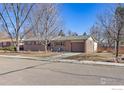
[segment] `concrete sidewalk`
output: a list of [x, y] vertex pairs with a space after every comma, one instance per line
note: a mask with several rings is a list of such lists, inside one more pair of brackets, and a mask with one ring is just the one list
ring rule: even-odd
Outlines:
[[[42, 57], [40, 58], [40, 57], [25, 57], [25, 56], [19, 56], [19, 55], [17, 56], [0, 55], [0, 57], [5, 57], [5, 58], [19, 58], [19, 59], [29, 59], [29, 60], [49, 61], [49, 62], [63, 62], [63, 63], [74, 63], [74, 64], [108, 65], [108, 66], [120, 66], [123, 67], [124, 65], [123, 63], [110, 63], [110, 62], [102, 62], [102, 61], [88, 61], [88, 60], [84, 60], [84, 61], [78, 61], [78, 60], [63, 59], [64, 57], [63, 56], [62, 57], [60, 57], [61, 55], [58, 55], [58, 57], [57, 56], [56, 57], [46, 57], [44, 58]], [[65, 57], [66, 57], [66, 56]]]
[[[122, 66], [123, 68], [124, 64], [122, 63], [112, 63], [108, 62], [96, 61], [90, 61], [86, 60], [82, 61], [74, 60], [67, 60], [64, 59], [60, 60], [55, 60], [56, 61], [61, 62], [70, 63], [81, 64], [85, 64], [98, 65], [102, 65], [115, 66]], [[53, 60], [53, 61], [54, 61], [54, 60]]]

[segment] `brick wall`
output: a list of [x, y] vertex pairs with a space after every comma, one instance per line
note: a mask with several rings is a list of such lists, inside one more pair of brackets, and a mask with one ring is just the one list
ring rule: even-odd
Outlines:
[[70, 52], [71, 52], [71, 41], [66, 41], [65, 44], [65, 51]]
[[41, 44], [37, 44], [36, 42], [32, 41], [28, 41], [28, 43], [26, 42], [24, 42], [24, 50], [27, 51], [44, 51], [45, 49], [43, 45]]

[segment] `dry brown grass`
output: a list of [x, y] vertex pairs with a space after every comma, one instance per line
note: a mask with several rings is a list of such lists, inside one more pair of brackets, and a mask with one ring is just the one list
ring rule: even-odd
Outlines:
[[96, 61], [101, 61], [112, 62], [114, 57], [115, 56], [111, 53], [98, 53], [90, 54], [86, 54], [82, 53], [82, 54], [74, 56], [72, 56], [65, 59], [69, 59], [78, 60], [80, 61], [83, 60]]
[[19, 55], [23, 56], [36, 57], [46, 57], [53, 56], [58, 54], [60, 54], [56, 52], [52, 52], [48, 51], [47, 53], [44, 51], [35, 51], [37, 52], [33, 51], [21, 51], [17, 53], [18, 52], [11, 52], [7, 51], [9, 52], [5, 51], [7, 52], [2, 51], [1, 50], [0, 55]]

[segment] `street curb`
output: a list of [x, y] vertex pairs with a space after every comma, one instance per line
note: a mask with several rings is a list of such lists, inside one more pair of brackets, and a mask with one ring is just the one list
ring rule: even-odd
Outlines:
[[85, 61], [72, 60], [66, 60], [62, 59], [60, 60], [53, 60], [51, 61], [56, 61], [66, 63], [70, 63], [81, 64], [85, 64], [98, 65], [104, 65], [113, 66], [117, 66], [124, 67], [124, 64], [118, 63], [112, 63], [104, 62], [100, 61], [102, 62], [98, 61], [97, 62], [95, 61], [91, 61], [83, 60]]

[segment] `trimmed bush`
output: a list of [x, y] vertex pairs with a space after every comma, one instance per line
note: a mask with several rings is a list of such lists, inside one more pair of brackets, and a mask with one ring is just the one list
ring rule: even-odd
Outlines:
[[8, 47], [0, 47], [0, 50], [9, 51], [16, 51], [16, 47], [14, 46], [10, 46]]

